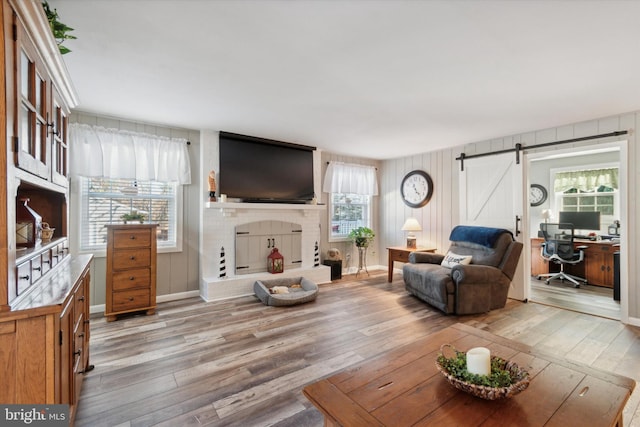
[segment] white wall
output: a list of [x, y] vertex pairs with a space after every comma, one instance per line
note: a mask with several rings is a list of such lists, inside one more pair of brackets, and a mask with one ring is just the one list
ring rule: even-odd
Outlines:
[[[600, 134], [616, 131], [635, 129], [640, 121], [640, 112], [632, 112], [610, 117], [583, 122], [462, 145], [458, 148], [435, 151], [416, 156], [387, 160], [382, 163], [380, 209], [380, 247], [402, 244], [405, 235], [399, 230], [407, 216], [414, 216], [422, 223], [423, 231], [417, 234], [419, 244], [427, 246], [435, 245], [440, 253], [447, 250], [449, 244], [448, 237], [451, 230], [458, 222], [459, 214], [459, 204], [457, 196], [459, 163], [455, 158], [463, 152], [468, 155], [472, 154], [490, 152], [513, 147], [518, 143], [528, 147], [550, 142]], [[632, 132], [625, 136], [544, 148], [527, 152], [564, 149], [614, 141], [624, 139], [628, 139], [628, 177], [627, 187], [629, 202], [627, 224], [626, 230], [629, 237], [626, 250], [628, 258], [629, 314], [631, 318], [640, 318], [640, 293], [637, 285], [640, 281], [640, 269], [636, 268], [640, 261], [640, 254], [637, 247], [638, 224], [640, 223], [640, 209], [636, 208], [635, 200], [640, 200], [640, 189], [638, 182], [640, 152], [636, 147], [636, 133]], [[434, 194], [430, 203], [421, 209], [409, 209], [401, 200], [399, 186], [405, 174], [414, 169], [422, 169], [430, 174], [434, 182]]]
[[[181, 252], [173, 253], [159, 253], [157, 261], [157, 294], [160, 300], [163, 295], [179, 294], [185, 292], [194, 291], [196, 295], [199, 288], [198, 274], [199, 262], [198, 254], [199, 238], [198, 228], [199, 220], [199, 209], [192, 209], [191, 206], [199, 206], [200, 194], [199, 177], [200, 163], [199, 152], [200, 132], [192, 130], [180, 129], [137, 122], [76, 111], [70, 115], [70, 121], [109, 128], [139, 132], [174, 138], [184, 138], [191, 142], [188, 150], [191, 164], [192, 184], [183, 186], [183, 243]], [[92, 272], [91, 294], [90, 303], [93, 307], [105, 304], [106, 292], [106, 259], [103, 252], [96, 255]], [[78, 222], [75, 195], [71, 191], [70, 200], [70, 242], [72, 251], [77, 251], [79, 234], [77, 228]], [[73, 150], [72, 144], [69, 150]]]

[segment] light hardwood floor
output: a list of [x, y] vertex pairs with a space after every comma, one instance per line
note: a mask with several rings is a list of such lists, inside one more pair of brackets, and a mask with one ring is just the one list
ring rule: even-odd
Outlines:
[[582, 284], [578, 289], [572, 285], [556, 280], [547, 285], [544, 281], [540, 281], [532, 277], [530, 282], [531, 286], [530, 301], [538, 303], [608, 318], [616, 320], [620, 320], [621, 316], [621, 311], [620, 302], [613, 299], [613, 289], [600, 286]]
[[[293, 307], [265, 307], [254, 297], [244, 297], [222, 302], [206, 303], [196, 298], [160, 304], [155, 315], [131, 317], [108, 323], [103, 318], [93, 319], [91, 325], [91, 359], [96, 368], [85, 377], [75, 426], [236, 426], [323, 426], [322, 415], [300, 394], [303, 386], [343, 369], [352, 364], [405, 344], [459, 321], [581, 363], [640, 380], [640, 328], [625, 326], [616, 321], [539, 304], [509, 301], [506, 308], [480, 315], [464, 316], [447, 316], [406, 293], [400, 275], [396, 274], [392, 283], [386, 282], [386, 271], [371, 271], [370, 278], [347, 276], [343, 280], [321, 286], [319, 297], [315, 302]], [[635, 391], [625, 409], [625, 426], [640, 426], [640, 391]]]

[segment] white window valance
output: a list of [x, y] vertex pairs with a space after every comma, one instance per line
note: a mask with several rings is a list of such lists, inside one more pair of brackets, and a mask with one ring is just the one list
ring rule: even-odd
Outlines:
[[132, 179], [149, 181], [176, 182], [180, 184], [191, 184], [191, 172], [186, 140], [181, 138], [170, 138], [147, 134], [73, 123], [69, 125], [70, 133], [70, 142], [71, 172], [74, 176], [97, 177], [116, 179]]
[[329, 193], [341, 193], [367, 195], [378, 195], [378, 189], [376, 173], [376, 168], [371, 166], [338, 162], [330, 162], [327, 168], [324, 179], [323, 187], [323, 191]]

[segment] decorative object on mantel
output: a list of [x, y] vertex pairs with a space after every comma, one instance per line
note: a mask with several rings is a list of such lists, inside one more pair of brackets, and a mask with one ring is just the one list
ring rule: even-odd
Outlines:
[[42, 222], [41, 231], [42, 238], [42, 242], [50, 242], [54, 234], [55, 228], [50, 228], [49, 224], [45, 222]]
[[[470, 373], [467, 367], [467, 357], [469, 353], [459, 352], [452, 344], [443, 344], [440, 349], [441, 353], [437, 356], [436, 363], [437, 368], [451, 385], [460, 390], [487, 400], [494, 400], [512, 397], [528, 387], [530, 380], [529, 373], [516, 364], [496, 356], [490, 356], [490, 375], [481, 375]], [[444, 355], [445, 348], [449, 348], [454, 352], [450, 358]]]
[[407, 239], [406, 244], [407, 248], [411, 248], [413, 249], [417, 248], [416, 236], [412, 233], [415, 231], [422, 231], [421, 225], [419, 223], [416, 218], [408, 217], [405, 222], [401, 229], [403, 231], [408, 231]]
[[72, 51], [61, 44], [66, 40], [69, 40], [78, 38], [68, 33], [74, 30], [74, 29], [59, 21], [59, 17], [56, 9], [51, 10], [51, 9], [47, 1], [43, 1], [42, 5], [49, 23], [53, 35], [59, 50], [62, 55], [63, 55]]
[[35, 247], [39, 242], [41, 238], [42, 221], [42, 217], [31, 208], [28, 206], [29, 198], [21, 198], [16, 206], [16, 246], [21, 247]]
[[221, 247], [220, 260], [219, 278], [225, 278], [226, 276], [225, 254], [225, 250], [224, 247]]
[[212, 202], [216, 202], [217, 200], [215, 194], [216, 188], [215, 171], [211, 170], [208, 176], [209, 201]]
[[278, 248], [273, 248], [270, 254], [267, 258], [267, 266], [268, 272], [273, 274], [280, 273], [284, 272], [284, 258], [279, 252]]
[[314, 247], [314, 267], [316, 267], [320, 265], [319, 250], [319, 246], [317, 241], [316, 240]]

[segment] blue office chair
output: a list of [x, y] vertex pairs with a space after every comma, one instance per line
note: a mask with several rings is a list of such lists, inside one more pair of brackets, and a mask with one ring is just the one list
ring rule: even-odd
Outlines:
[[542, 245], [541, 252], [541, 256], [546, 260], [560, 265], [560, 272], [556, 273], [542, 274], [537, 276], [538, 281], [546, 277], [545, 283], [549, 284], [551, 280], [558, 279], [562, 281], [566, 280], [572, 283], [577, 289], [582, 281], [585, 285], [588, 281], [583, 278], [569, 274], [564, 271], [564, 265], [569, 264], [573, 265], [584, 261], [584, 251], [589, 246], [579, 246], [574, 249], [574, 231], [573, 224], [565, 223], [541, 223], [540, 228], [544, 237], [545, 241]]

